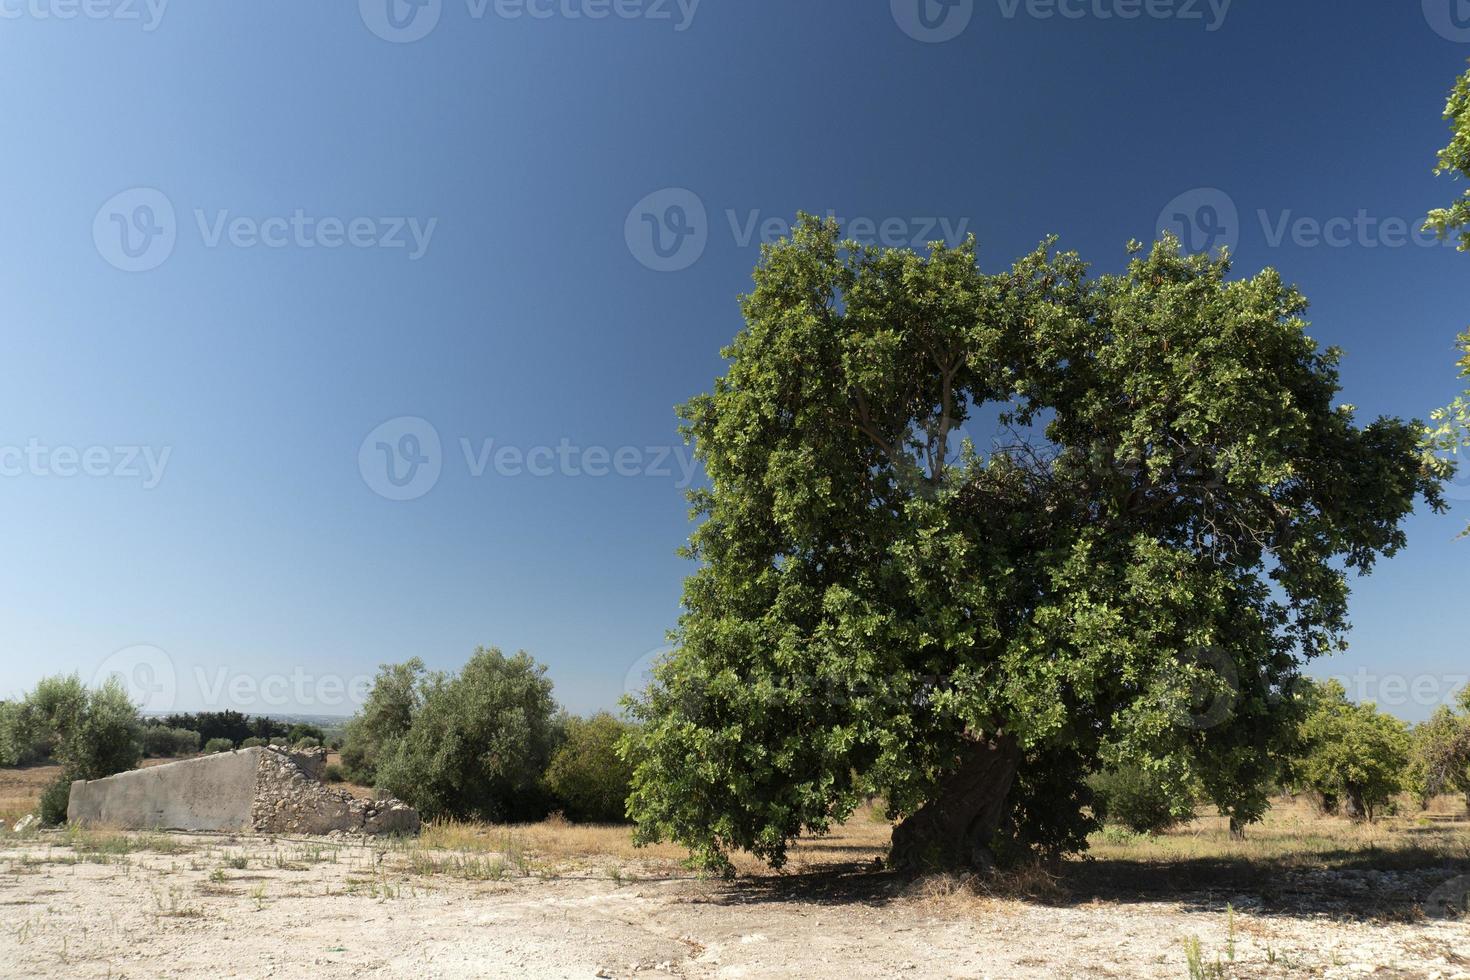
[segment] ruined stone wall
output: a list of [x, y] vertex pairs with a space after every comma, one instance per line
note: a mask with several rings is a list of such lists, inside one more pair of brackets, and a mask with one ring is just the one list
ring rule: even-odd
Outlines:
[[257, 747], [127, 772], [101, 780], [73, 782], [67, 816], [72, 823], [105, 825], [127, 829], [324, 834], [413, 834], [419, 830], [418, 813], [397, 800], [365, 801], [320, 781], [325, 762], [325, 750], [307, 750], [298, 754], [271, 747]]

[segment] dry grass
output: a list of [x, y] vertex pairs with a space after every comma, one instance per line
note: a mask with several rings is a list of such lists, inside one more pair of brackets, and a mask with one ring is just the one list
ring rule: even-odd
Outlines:
[[25, 815], [35, 812], [45, 788], [57, 779], [61, 773], [60, 766], [36, 766], [24, 768], [0, 768], [0, 816], [9, 826]]
[[1410, 804], [1398, 815], [1369, 824], [1321, 814], [1304, 799], [1275, 801], [1262, 823], [1249, 827], [1245, 842], [1231, 840], [1226, 819], [1206, 812], [1193, 822], [1159, 835], [1118, 837], [1111, 834], [1094, 835], [1089, 856], [1097, 860], [1151, 863], [1202, 861], [1245, 862], [1275, 866], [1333, 869], [1369, 860], [1382, 869], [1420, 865], [1427, 857], [1470, 861], [1470, 823], [1461, 797], [1442, 797], [1423, 813]]

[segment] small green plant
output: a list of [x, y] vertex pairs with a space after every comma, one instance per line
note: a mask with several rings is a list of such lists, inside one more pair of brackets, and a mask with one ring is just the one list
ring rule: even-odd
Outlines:
[[1185, 941], [1186, 957], [1190, 980], [1223, 980], [1226, 976], [1225, 968], [1217, 957], [1214, 963], [1209, 963], [1204, 960], [1201, 943], [1198, 937], [1192, 937]]

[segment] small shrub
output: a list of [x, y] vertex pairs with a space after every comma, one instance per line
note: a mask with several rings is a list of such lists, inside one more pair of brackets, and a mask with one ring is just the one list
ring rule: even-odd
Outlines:
[[1129, 766], [1096, 774], [1089, 781], [1095, 797], [1094, 808], [1108, 824], [1119, 826], [1138, 834], [1154, 834], [1170, 829], [1192, 816], [1196, 800], [1194, 791], [1187, 781], [1181, 782], [1138, 766]]
[[266, 739], [259, 737], [250, 737], [240, 741], [240, 748], [242, 749], [265, 746], [269, 744]]
[[323, 773], [325, 781], [331, 783], [340, 783], [345, 781], [345, 772], [343, 768], [340, 764], [333, 763], [326, 766]]
[[312, 736], [307, 736], [297, 740], [294, 744], [294, 748], [298, 750], [308, 748], [316, 748], [321, 746], [321, 740]]
[[63, 774], [47, 786], [41, 797], [39, 807], [39, 816], [42, 823], [47, 826], [60, 826], [66, 823], [71, 783], [71, 779]]
[[152, 758], [171, 758], [191, 755], [199, 752], [201, 741], [199, 733], [195, 731], [158, 724], [148, 724], [142, 730], [141, 743], [144, 756]]
[[227, 751], [232, 751], [234, 748], [234, 743], [230, 740], [226, 738], [215, 738], [209, 740], [204, 747], [205, 754], [214, 754]]

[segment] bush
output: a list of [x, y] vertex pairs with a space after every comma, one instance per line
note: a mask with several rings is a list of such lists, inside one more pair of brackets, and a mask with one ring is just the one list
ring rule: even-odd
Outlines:
[[6, 710], [10, 752], [37, 761], [48, 757], [61, 765], [68, 779], [97, 779], [135, 767], [142, 755], [142, 722], [137, 709], [118, 680], [112, 677], [99, 688], [88, 690], [76, 675], [45, 678], [16, 707]]
[[238, 744], [241, 749], [257, 747], [262, 747], [268, 744], [266, 739], [258, 737], [251, 737], [243, 740]]
[[1096, 774], [1088, 780], [1094, 794], [1093, 809], [1107, 824], [1125, 828], [1139, 834], [1159, 833], [1193, 818], [1197, 795], [1187, 776], [1154, 770], [1143, 765], [1128, 765]]
[[1339, 799], [1348, 817], [1372, 821], [1393, 796], [1404, 789], [1410, 763], [1410, 736], [1406, 725], [1396, 718], [1379, 712], [1374, 704], [1355, 704], [1348, 701], [1344, 687], [1336, 680], [1309, 688], [1306, 696], [1311, 709], [1300, 727], [1304, 756], [1293, 769], [1322, 797]]
[[205, 743], [203, 751], [207, 754], [214, 754], [233, 750], [235, 746], [233, 742], [226, 738], [214, 738]]
[[425, 667], [421, 660], [414, 658], [402, 664], [385, 664], [380, 667], [372, 689], [362, 709], [346, 726], [340, 748], [344, 769], [348, 778], [359, 784], [371, 785], [376, 781], [378, 762], [390, 744], [408, 733], [413, 719], [424, 703]]
[[309, 748], [317, 748], [321, 746], [321, 741], [314, 737], [307, 736], [299, 739], [294, 743], [293, 748], [298, 750]]
[[329, 783], [340, 783], [345, 781], [345, 773], [343, 767], [339, 764], [333, 763], [328, 765], [324, 768], [323, 775], [324, 780]]
[[46, 826], [59, 826], [66, 823], [71, 782], [69, 777], [62, 775], [48, 785], [41, 797], [38, 809], [38, 813], [41, 823]]
[[173, 758], [197, 754], [200, 749], [201, 740], [198, 732], [156, 724], [148, 724], [142, 729], [141, 740], [143, 753], [146, 757], [157, 758]]
[[46, 760], [51, 747], [50, 733], [39, 729], [36, 724], [37, 719], [27, 712], [22, 702], [0, 702], [0, 766], [13, 767], [32, 765]]
[[303, 723], [291, 724], [284, 737], [292, 744], [299, 746], [305, 741], [313, 740], [315, 745], [320, 745], [326, 738], [325, 732], [319, 726]]
[[423, 703], [414, 714], [407, 733], [384, 744], [377, 766], [376, 785], [417, 808], [425, 819], [452, 817], [500, 821], [534, 819], [544, 816], [548, 806], [541, 779], [550, 760], [554, 736], [552, 688], [543, 668], [524, 652], [508, 659], [497, 649], [479, 648], [458, 676], [433, 675], [420, 688]]
[[626, 821], [626, 801], [629, 793], [633, 766], [619, 754], [618, 745], [633, 727], [604, 711], [589, 719], [571, 718], [566, 721], [564, 742], [555, 753], [546, 774], [547, 786], [564, 813], [573, 820], [607, 823]]
[[1459, 695], [1460, 712], [1444, 706], [1439, 708], [1430, 719], [1414, 729], [1409, 783], [1421, 808], [1426, 808], [1433, 798], [1443, 793], [1463, 794], [1470, 809], [1470, 687]]

